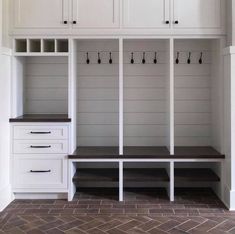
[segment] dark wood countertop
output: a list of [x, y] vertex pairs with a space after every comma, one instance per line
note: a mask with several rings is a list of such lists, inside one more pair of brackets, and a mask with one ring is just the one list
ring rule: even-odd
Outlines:
[[24, 122], [71, 122], [71, 119], [67, 117], [69, 116], [65, 114], [26, 114], [15, 118], [11, 118], [10, 117], [9, 122], [13, 123]]
[[224, 159], [225, 155], [221, 154], [212, 147], [175, 147], [175, 154], [171, 156], [166, 147], [124, 147], [124, 154], [119, 156], [118, 147], [78, 147], [76, 151], [71, 155], [68, 156], [69, 159], [148, 159], [205, 159]]

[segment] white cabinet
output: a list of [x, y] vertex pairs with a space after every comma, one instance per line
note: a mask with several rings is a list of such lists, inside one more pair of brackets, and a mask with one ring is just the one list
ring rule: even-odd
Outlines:
[[73, 27], [78, 28], [111, 28], [119, 26], [119, 0], [73, 0], [73, 14], [72, 18], [73, 23]]
[[124, 21], [124, 27], [133, 28], [160, 28], [169, 27], [170, 19], [170, 13], [169, 8], [170, 0], [127, 0], [123, 1], [124, 8], [123, 6], [124, 11], [123, 13]]
[[22, 193], [27, 192], [31, 193], [38, 192], [54, 192], [63, 193], [67, 191], [67, 156], [69, 152], [69, 125], [62, 123], [58, 124], [52, 123], [43, 124], [39, 123], [24, 123], [12, 125], [12, 138], [13, 178], [13, 191], [16, 193]]
[[199, 29], [197, 28], [204, 29], [209, 29], [220, 28], [221, 26], [221, 18], [222, 10], [221, 12], [222, 6], [222, 0], [175, 0], [173, 1], [174, 5], [174, 17], [173, 21], [174, 23], [174, 27], [184, 29]]
[[13, 22], [14, 28], [64, 28], [68, 27], [69, 13], [69, 0], [17, 0], [13, 0]]

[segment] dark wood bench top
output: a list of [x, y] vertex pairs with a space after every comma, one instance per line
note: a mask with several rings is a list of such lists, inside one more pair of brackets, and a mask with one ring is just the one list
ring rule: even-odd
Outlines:
[[212, 147], [175, 147], [175, 154], [171, 155], [166, 147], [124, 147], [124, 155], [119, 155], [118, 147], [79, 147], [73, 154], [68, 156], [69, 159], [224, 159], [226, 156], [221, 154]]
[[71, 122], [71, 119], [67, 117], [69, 116], [65, 114], [27, 114], [15, 118], [11, 118], [10, 117], [9, 122], [13, 123], [22, 122]]

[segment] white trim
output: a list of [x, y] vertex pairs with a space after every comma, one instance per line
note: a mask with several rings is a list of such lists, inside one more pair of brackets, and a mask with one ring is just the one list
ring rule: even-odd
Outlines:
[[119, 201], [122, 202], [123, 200], [123, 162], [119, 162]]
[[11, 56], [12, 56], [12, 50], [10, 48], [2, 47], [1, 46], [1, 50], [0, 50], [2, 55]]
[[10, 184], [8, 184], [8, 185], [1, 189], [0, 192], [0, 213], [3, 210], [12, 202], [13, 198]]
[[235, 54], [235, 46], [232, 46], [224, 48], [223, 53], [224, 55]]
[[68, 197], [67, 193], [15, 193], [15, 199], [67, 199]]

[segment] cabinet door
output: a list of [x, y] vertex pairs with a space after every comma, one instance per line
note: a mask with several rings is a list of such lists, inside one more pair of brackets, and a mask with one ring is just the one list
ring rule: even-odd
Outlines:
[[124, 7], [124, 27], [133, 28], [160, 28], [169, 27], [169, 1], [171, 0], [125, 0], [123, 1]]
[[14, 12], [14, 27], [17, 28], [53, 28], [68, 27], [68, 24], [64, 24], [64, 21], [68, 21], [69, 15], [69, 0], [13, 0]]
[[73, 27], [76, 28], [114, 28], [119, 26], [119, 0], [73, 0], [73, 20], [74, 22]]
[[190, 28], [194, 29], [199, 28], [205, 29], [208, 28], [220, 28], [221, 26], [221, 0], [174, 0], [174, 21], [178, 21], [178, 24], [173, 24], [177, 28]]

